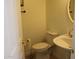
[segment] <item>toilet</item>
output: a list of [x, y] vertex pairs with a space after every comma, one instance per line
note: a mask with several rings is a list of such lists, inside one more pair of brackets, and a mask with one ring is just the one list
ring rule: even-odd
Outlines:
[[33, 50], [35, 51], [36, 55], [35, 59], [49, 59], [49, 54], [48, 50], [51, 46], [51, 45], [45, 42], [39, 42], [41, 43], [34, 44], [32, 47]]
[[50, 59], [50, 55], [49, 48], [54, 46], [53, 41], [54, 38], [58, 36], [58, 33], [55, 33], [47, 32], [46, 39], [45, 37], [46, 41], [44, 42], [40, 42], [33, 45], [32, 46], [33, 51], [34, 50], [36, 55], [35, 58], [36, 59]]

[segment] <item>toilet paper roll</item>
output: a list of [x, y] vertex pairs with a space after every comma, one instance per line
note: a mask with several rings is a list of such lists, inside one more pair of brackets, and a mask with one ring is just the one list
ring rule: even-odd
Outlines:
[[26, 45], [29, 47], [31, 47], [31, 39], [29, 37], [26, 41]]
[[31, 39], [29, 37], [26, 41], [26, 55], [29, 55], [31, 52]]

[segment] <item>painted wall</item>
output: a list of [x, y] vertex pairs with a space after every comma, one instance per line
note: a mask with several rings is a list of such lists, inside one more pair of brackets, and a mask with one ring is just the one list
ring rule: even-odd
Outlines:
[[66, 3], [67, 5], [67, 0], [46, 0], [46, 13], [47, 27], [48, 31], [53, 32], [58, 32], [60, 34], [66, 33], [67, 31], [71, 31], [72, 27], [72, 24], [68, 17], [67, 11], [67, 7]]
[[[66, 7], [67, 9], [66, 2], [67, 4], [67, 0], [34, 0], [32, 1], [28, 0], [24, 0], [24, 5], [25, 5], [22, 9], [22, 10], [26, 10], [26, 13], [22, 13], [22, 17], [23, 29], [23, 33], [24, 39], [32, 38], [31, 39], [33, 44], [34, 43], [35, 43], [43, 40], [46, 30], [46, 26], [47, 26], [47, 30], [51, 32], [58, 32], [60, 34], [66, 33], [67, 31], [71, 31], [72, 27], [72, 24], [68, 17], [67, 11]], [[47, 21], [47, 24], [46, 23]]]
[[31, 40], [32, 45], [33, 44], [38, 42], [43, 41], [46, 31], [46, 12], [45, 14], [46, 10], [46, 0], [24, 0], [24, 5], [25, 5], [22, 9], [22, 10], [26, 10], [26, 13], [22, 13], [22, 17], [23, 31], [24, 38], [26, 41], [29, 37]]
[[[20, 39], [22, 40], [21, 37], [20, 33], [21, 35], [19, 28], [20, 27], [19, 24], [20, 26], [19, 22], [21, 18], [19, 17], [21, 17], [20, 10], [20, 0], [15, 1], [17, 0], [5, 0], [4, 4], [5, 2], [5, 10], [4, 8], [5, 16], [4, 14], [5, 22], [4, 21], [5, 31], [4, 29], [5, 34], [4, 36], [5, 40], [4, 42], [5, 42], [4, 46], [5, 44], [5, 50], [4, 48], [5, 54], [4, 52], [5, 56], [4, 54], [5, 57], [3, 58], [8, 59], [23, 59], [22, 51], [21, 50], [19, 38]], [[17, 8], [16, 9], [16, 7], [17, 7]]]

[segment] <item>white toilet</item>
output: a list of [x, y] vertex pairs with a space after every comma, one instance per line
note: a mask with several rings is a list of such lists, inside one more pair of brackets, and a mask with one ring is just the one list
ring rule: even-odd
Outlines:
[[46, 42], [40, 42], [33, 45], [32, 46], [33, 51], [34, 50], [36, 54], [36, 58], [34, 59], [49, 59], [50, 58], [50, 54], [48, 50], [50, 47], [54, 45], [53, 43], [53, 39], [59, 35], [57, 33], [53, 33], [47, 32], [47, 35], [45, 39], [46, 39]]
[[48, 47], [49, 49], [51, 46], [51, 45], [45, 42], [41, 42], [36, 44], [35, 44], [31, 47], [34, 49], [36, 53], [36, 59], [49, 59]]

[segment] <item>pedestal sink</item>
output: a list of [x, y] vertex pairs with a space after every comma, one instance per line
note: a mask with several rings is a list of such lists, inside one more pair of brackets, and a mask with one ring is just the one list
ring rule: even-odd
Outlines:
[[70, 50], [72, 49], [72, 38], [67, 35], [63, 35], [59, 36], [54, 39], [53, 40], [54, 44], [62, 48]]

